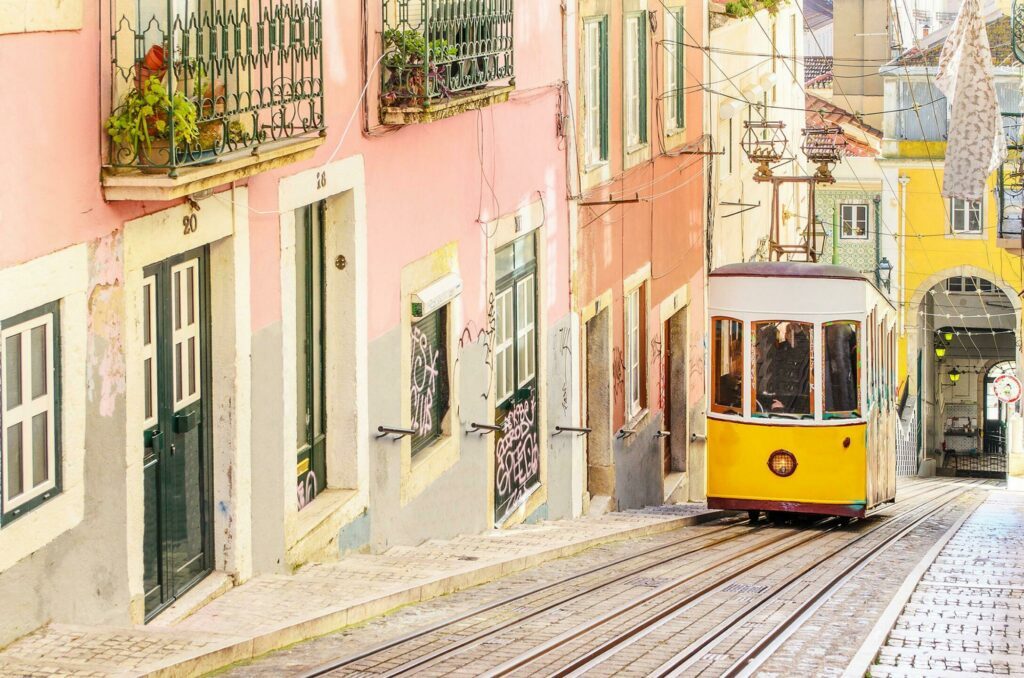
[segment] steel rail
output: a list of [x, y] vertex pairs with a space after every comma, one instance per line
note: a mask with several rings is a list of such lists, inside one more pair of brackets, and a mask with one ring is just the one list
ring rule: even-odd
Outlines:
[[[862, 540], [875, 534], [883, 527], [914, 513], [924, 513], [895, 533], [870, 549], [825, 585], [826, 589], [842, 583], [870, 558], [875, 557], [916, 529], [926, 520], [946, 506], [946, 495], [960, 496], [989, 483], [983, 481], [954, 483], [958, 488], [944, 493], [898, 515], [852, 541], [818, 558], [776, 587], [762, 598], [734, 612], [732, 616], [676, 654], [667, 662], [653, 671], [652, 676], [678, 676], [708, 654], [723, 637], [742, 623], [749, 621], [752, 615], [765, 604], [791, 588], [825, 561], [835, 557]], [[729, 670], [737, 669], [746, 657], [745, 653]], [[796, 616], [800, 615], [807, 607], [801, 604]], [[796, 620], [784, 620], [782, 624], [791, 623]], [[727, 673], [723, 675], [737, 675], [734, 673]], [[768, 634], [774, 638], [776, 634]]]
[[[555, 676], [565, 676], [603, 661], [640, 635], [645, 635], [654, 628], [663, 624], [737, 578], [762, 564], [792, 551], [808, 543], [824, 538], [843, 526], [839, 520], [831, 517], [814, 523], [819, 526], [832, 523], [823, 530], [813, 533], [778, 550], [765, 555], [689, 595], [684, 596], [667, 607], [637, 623], [551, 674]], [[578, 626], [487, 672], [489, 676], [506, 675], [565, 645], [572, 640], [621, 617], [630, 611], [648, 602], [653, 601], [688, 581], [733, 562], [738, 557], [754, 553], [762, 549], [763, 545], [735, 554], [694, 574], [678, 579], [613, 610], [592, 621]], [[944, 501], [947, 495], [961, 494], [964, 490], [958, 482], [955, 489], [946, 489], [948, 485], [944, 484], [938, 488], [926, 490], [920, 494], [934, 495], [895, 516], [890, 517], [864, 534], [859, 536], [839, 549], [840, 551], [898, 520], [903, 519], [935, 501]], [[781, 539], [766, 546], [770, 547], [786, 539]]]
[[[520, 601], [524, 599], [621, 565], [698, 540], [706, 539], [722, 532], [752, 525], [746, 520], [740, 520], [722, 527], [644, 550], [508, 597], [495, 601], [424, 628], [378, 644], [354, 654], [319, 666], [302, 675], [306, 678], [323, 676], [430, 634], [435, 633], [465, 620]], [[433, 652], [428, 656], [417, 658], [391, 671], [388, 675], [396, 675], [458, 651], [470, 644], [533, 617], [550, 609], [550, 605], [541, 610], [520, 616], [508, 623], [503, 623], [474, 636], [472, 641], [464, 639]], [[642, 573], [669, 563], [701, 549], [716, 545], [752, 533], [757, 529], [749, 529], [732, 537], [703, 544], [697, 549], [690, 549], [663, 560], [632, 569], [626, 573], [600, 582], [577, 593], [562, 597], [555, 605], [560, 605]], [[924, 482], [912, 482], [902, 499], [911, 499], [935, 490], [934, 486]]]
[[[387, 678], [404, 674], [449, 655], [455, 654], [460, 650], [516, 625], [523, 623], [543, 613], [640, 573], [668, 564], [675, 560], [694, 553], [697, 549], [692, 549], [658, 562], [638, 568], [630, 572], [602, 582], [573, 594], [563, 597], [556, 601], [507, 621], [483, 630], [471, 636], [459, 640], [396, 667], [383, 675]], [[916, 483], [911, 487], [922, 486], [911, 493], [912, 498], [936, 489], [926, 483]], [[716, 545], [750, 533], [755, 530], [750, 530], [742, 534], [703, 545], [700, 549]], [[769, 546], [784, 539], [785, 535], [763, 546]], [[660, 550], [665, 547], [659, 547], [637, 555], [645, 555], [650, 552]]]
[[[868, 564], [876, 559], [887, 549], [915, 529], [926, 519], [944, 507], [940, 506], [878, 545], [862, 556], [836, 576], [778, 625], [756, 645], [749, 650], [723, 674], [728, 677], [747, 676], [757, 669], [826, 602], [844, 585]], [[968, 515], [974, 512], [981, 502], [976, 502], [968, 510]], [[794, 582], [788, 582], [782, 588], [790, 588]]]
[[[693, 541], [705, 539], [726, 531], [750, 525], [748, 520], [742, 519], [721, 527], [644, 550], [528, 590], [497, 600], [430, 626], [378, 644], [359, 652], [317, 667], [304, 674], [302, 678], [315, 678], [363, 660], [463, 621], [549, 590], [613, 568], [619, 565], [677, 547]], [[624, 578], [631, 577], [707, 547], [726, 542], [758, 530], [757, 526], [747, 531], [688, 550], [670, 557], [669, 561], [663, 560], [640, 567], [591, 587], [590, 592], [615, 583]]]

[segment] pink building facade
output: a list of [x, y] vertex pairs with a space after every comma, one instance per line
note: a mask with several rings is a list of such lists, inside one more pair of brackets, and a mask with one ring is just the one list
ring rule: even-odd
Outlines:
[[[563, 17], [558, 3], [410, 1], [221, 0], [41, 0], [0, 19], [1, 121], [12, 147], [0, 167], [0, 392], [0, 483], [0, 595], [10, 612], [0, 624], [0, 644], [47, 622], [145, 623], [175, 603], [188, 606], [196, 583], [218, 577], [226, 585], [357, 550], [373, 550], [583, 512], [586, 479], [583, 440], [555, 428], [581, 426], [579, 324], [572, 310]], [[117, 115], [113, 139], [104, 128]]]

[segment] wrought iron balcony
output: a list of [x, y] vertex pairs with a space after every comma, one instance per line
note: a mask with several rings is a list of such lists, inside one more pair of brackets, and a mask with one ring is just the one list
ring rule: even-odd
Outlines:
[[513, 36], [514, 0], [383, 0], [383, 54], [381, 66], [381, 118], [386, 125], [429, 121], [506, 100], [514, 87]]
[[116, 178], [128, 174], [161, 174], [173, 185], [205, 176], [202, 188], [218, 184], [216, 176], [222, 169], [249, 176], [272, 162], [277, 166], [300, 145], [310, 154], [325, 130], [322, 60], [323, 23], [319, 0], [110, 0], [111, 114], [105, 125], [110, 141], [106, 187], [130, 185]]

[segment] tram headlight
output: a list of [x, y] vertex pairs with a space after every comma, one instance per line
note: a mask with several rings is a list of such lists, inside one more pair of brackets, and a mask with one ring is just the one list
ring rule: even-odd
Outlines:
[[775, 474], [781, 477], [787, 477], [793, 474], [797, 467], [797, 461], [794, 455], [790, 451], [780, 449], [773, 452], [768, 459], [768, 468]]

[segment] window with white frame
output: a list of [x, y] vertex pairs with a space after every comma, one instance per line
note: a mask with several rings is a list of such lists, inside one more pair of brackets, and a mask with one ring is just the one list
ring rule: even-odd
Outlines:
[[644, 363], [644, 347], [643, 326], [644, 320], [643, 285], [636, 288], [626, 295], [624, 306], [625, 349], [624, 353], [625, 373], [625, 405], [627, 421], [637, 417], [645, 406], [645, 381], [643, 373]]
[[982, 207], [980, 201], [967, 201], [955, 198], [951, 200], [950, 207], [951, 229], [953, 234], [982, 234]]
[[607, 160], [608, 144], [607, 85], [608, 81], [607, 64], [607, 17], [584, 20], [584, 104], [585, 108], [584, 133], [584, 161], [586, 166], [592, 166]]
[[869, 235], [868, 218], [869, 220], [869, 209], [867, 204], [842, 204], [840, 207], [840, 237], [843, 239], [866, 239]]
[[987, 293], [993, 293], [995, 289], [991, 281], [979, 277], [969, 276], [954, 276], [946, 279], [946, 291], [952, 293], [969, 293], [973, 294], [978, 292]]
[[624, 69], [625, 73], [624, 93], [625, 121], [624, 131], [626, 148], [631, 149], [647, 142], [646, 117], [646, 35], [645, 12], [626, 16], [625, 29]]
[[666, 11], [667, 19], [665, 33], [665, 68], [664, 109], [665, 131], [668, 133], [685, 128], [685, 93], [683, 84], [684, 62], [684, 10], [680, 8]]
[[0, 525], [12, 520], [58, 494], [60, 490], [59, 303], [55, 302], [0, 322], [0, 459]]
[[515, 334], [513, 328], [513, 289], [508, 289], [499, 293], [495, 299], [495, 346], [496, 398], [499, 403], [511, 397], [515, 390], [514, 364], [515, 354]]

